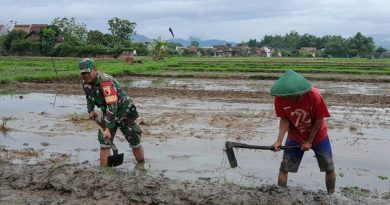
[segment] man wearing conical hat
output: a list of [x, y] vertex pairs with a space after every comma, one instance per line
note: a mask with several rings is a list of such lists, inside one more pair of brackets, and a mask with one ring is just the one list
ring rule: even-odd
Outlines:
[[271, 89], [271, 95], [275, 96], [274, 104], [276, 116], [280, 117], [279, 130], [278, 136], [276, 141], [273, 145], [275, 150], [279, 151], [286, 132], [287, 132], [287, 138], [285, 144], [286, 147], [299, 147], [294, 149], [285, 149], [283, 155], [283, 159], [280, 167], [278, 179], [278, 185], [283, 187], [287, 186], [288, 172], [297, 172], [304, 153], [312, 148], [316, 156], [318, 163], [321, 172], [326, 172], [325, 177], [326, 185], [328, 193], [333, 193], [335, 189], [335, 184], [336, 176], [334, 170], [334, 166], [331, 147], [327, 132], [327, 125], [323, 118], [330, 117], [327, 107], [317, 88], [312, 87], [311, 83], [302, 76], [291, 70], [287, 70], [273, 85]]

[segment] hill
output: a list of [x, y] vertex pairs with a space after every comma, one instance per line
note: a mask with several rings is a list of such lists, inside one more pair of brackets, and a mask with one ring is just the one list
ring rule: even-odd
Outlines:
[[[179, 43], [184, 46], [188, 46], [191, 45], [191, 42], [196, 41], [198, 42], [200, 47], [210, 47], [214, 45], [225, 45], [229, 43], [230, 44], [233, 46], [234, 46], [238, 43], [234, 42], [226, 41], [225, 40], [213, 39], [201, 40], [203, 39], [192, 37], [187, 38], [189, 39], [173, 38], [166, 40], [169, 42]], [[146, 36], [139, 34], [137, 34], [133, 36], [132, 41], [135, 42], [153, 42], [153, 39]]]

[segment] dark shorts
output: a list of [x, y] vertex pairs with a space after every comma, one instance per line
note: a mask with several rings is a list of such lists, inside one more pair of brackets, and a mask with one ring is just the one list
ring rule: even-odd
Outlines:
[[[125, 137], [129, 144], [131, 148], [137, 148], [140, 146], [141, 140], [141, 134], [142, 132], [140, 128], [136, 122], [132, 119], [128, 118], [124, 119], [119, 123], [116, 123], [115, 128], [111, 129], [111, 133], [112, 137], [111, 140], [113, 140], [117, 130], [119, 128]], [[98, 138], [101, 148], [110, 148], [109, 144], [103, 136], [99, 129], [98, 136]], [[104, 125], [104, 119], [103, 122], [103, 127]]]
[[[332, 157], [332, 152], [330, 142], [328, 137], [327, 137], [318, 144], [313, 146], [312, 149], [314, 152], [321, 172], [332, 171], [335, 169]], [[305, 151], [303, 151], [299, 148], [294, 149], [288, 149], [284, 150], [283, 156], [283, 160], [281, 163], [280, 170], [286, 172], [297, 172], [303, 156]], [[292, 140], [287, 139], [285, 145], [288, 146], [300, 146], [300, 144]]]

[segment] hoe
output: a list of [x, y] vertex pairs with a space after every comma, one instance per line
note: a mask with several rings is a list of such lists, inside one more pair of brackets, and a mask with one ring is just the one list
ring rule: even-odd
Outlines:
[[[274, 150], [274, 147], [272, 146], [265, 146], [251, 145], [235, 142], [227, 141], [225, 144], [225, 148], [228, 160], [231, 167], [232, 168], [238, 167], [237, 166], [237, 161], [234, 152], [233, 148], [240, 148], [253, 149], [270, 150]], [[287, 149], [299, 148], [299, 146], [290, 146], [292, 147], [281, 146], [281, 148], [282, 150]]]
[[[118, 154], [118, 150], [114, 144], [111, 140], [112, 139], [109, 139], [107, 140], [110, 146], [113, 151], [113, 155], [112, 155], [108, 157], [108, 165], [109, 167], [113, 167], [121, 165], [123, 162], [124, 157], [124, 153]], [[99, 129], [103, 134], [104, 132], [104, 131], [102, 127], [100, 122], [97, 120], [95, 120], [96, 124], [98, 125]]]

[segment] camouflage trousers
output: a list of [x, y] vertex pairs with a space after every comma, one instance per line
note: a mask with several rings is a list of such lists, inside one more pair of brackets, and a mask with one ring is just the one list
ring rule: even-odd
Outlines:
[[[111, 141], [113, 141], [116, 133], [118, 129], [119, 128], [125, 137], [129, 144], [131, 148], [137, 148], [140, 146], [141, 140], [141, 133], [142, 133], [141, 129], [134, 119], [129, 118], [125, 118], [120, 121], [115, 123], [115, 128], [110, 130], [112, 136]], [[106, 138], [104, 138], [103, 134], [99, 129], [98, 134], [98, 139], [101, 146], [101, 148], [110, 148]], [[103, 119], [102, 124], [103, 128], [105, 128], [104, 124], [105, 124]]]

